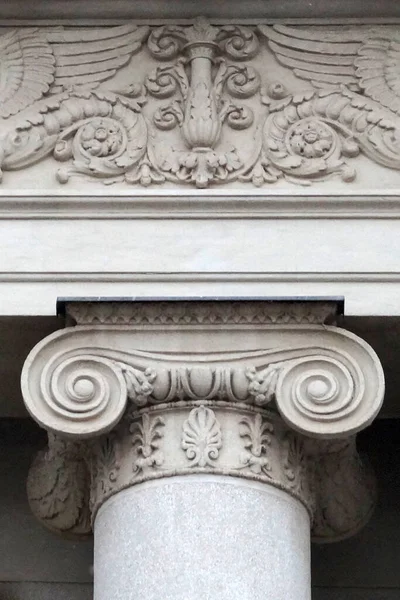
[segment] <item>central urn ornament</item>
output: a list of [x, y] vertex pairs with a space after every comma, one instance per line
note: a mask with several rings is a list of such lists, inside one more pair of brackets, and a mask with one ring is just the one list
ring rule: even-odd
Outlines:
[[148, 44], [150, 52], [157, 58], [169, 59], [181, 52], [181, 56], [173, 66], [157, 68], [147, 79], [147, 89], [153, 96], [161, 98], [170, 96], [179, 88], [181, 99], [159, 109], [154, 116], [154, 122], [159, 129], [171, 129], [178, 124], [188, 151], [179, 153], [171, 162], [164, 161], [163, 170], [170, 171], [183, 181], [192, 181], [200, 188], [207, 187], [210, 181], [228, 179], [229, 175], [242, 167], [242, 162], [235, 149], [217, 152], [215, 149], [221, 137], [222, 126], [225, 121], [234, 129], [245, 129], [253, 123], [254, 117], [250, 108], [235, 104], [221, 96], [225, 88], [233, 98], [249, 98], [258, 91], [260, 84], [259, 74], [250, 66], [228, 65], [224, 56], [239, 60], [251, 59], [258, 51], [258, 40], [254, 32], [245, 27], [234, 26], [214, 27], [203, 18], [198, 18], [192, 27], [186, 28], [166, 26], [152, 32]]

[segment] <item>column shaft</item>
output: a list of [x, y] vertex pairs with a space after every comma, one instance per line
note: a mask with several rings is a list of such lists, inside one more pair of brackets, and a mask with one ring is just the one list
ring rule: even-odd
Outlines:
[[157, 600], [161, 598], [175, 600], [310, 600], [310, 583], [309, 516], [303, 504], [285, 492], [268, 485], [232, 477], [212, 475], [190, 475], [166, 478], [136, 485], [109, 499], [98, 511], [94, 526], [95, 542], [95, 600]]

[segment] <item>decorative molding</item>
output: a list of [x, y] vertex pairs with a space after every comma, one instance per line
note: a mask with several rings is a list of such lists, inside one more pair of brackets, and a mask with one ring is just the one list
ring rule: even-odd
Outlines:
[[[339, 284], [354, 283], [400, 283], [400, 271], [373, 272], [369, 271], [359, 272], [320, 272], [316, 271], [284, 272], [250, 272], [246, 271], [220, 272], [193, 271], [183, 272], [89, 272], [4, 272], [0, 273], [0, 283], [98, 283], [153, 283], [157, 284], [162, 283], [171, 284], [183, 282], [193, 284], [198, 283], [254, 283], [258, 284], [269, 283], [331, 283]], [[360, 316], [370, 316], [369, 312]], [[386, 316], [395, 316], [392, 312]], [[330, 297], [327, 292], [326, 297]]]
[[91, 534], [91, 529], [89, 503], [89, 471], [85, 459], [87, 450], [83, 444], [66, 440], [49, 433], [47, 450], [38, 453], [29, 471], [27, 482], [27, 493], [30, 507], [34, 515], [51, 531], [69, 536], [84, 537]]
[[322, 324], [336, 316], [337, 307], [334, 301], [296, 302], [271, 302], [260, 300], [233, 302], [228, 300], [208, 301], [188, 301], [182, 300], [178, 302], [168, 301], [138, 302], [83, 302], [66, 300], [65, 313], [79, 325], [142, 325], [149, 326], [154, 325], [189, 326], [198, 325], [202, 326], [211, 325], [215, 326], [224, 325], [274, 325], [289, 324], [302, 325]]
[[[263, 310], [257, 318], [258, 303], [243, 303], [243, 309], [226, 310], [226, 320], [222, 323], [213, 317], [198, 321], [198, 315], [216, 315], [195, 302], [188, 312], [190, 303], [172, 303], [177, 319], [163, 319], [162, 303], [149, 303], [137, 304], [100, 304], [100, 315], [105, 318], [117, 314], [119, 319], [123, 314], [129, 324], [105, 325], [90, 317], [92, 325], [82, 325], [56, 332], [37, 345], [27, 358], [22, 375], [22, 391], [28, 412], [45, 428], [61, 434], [81, 438], [96, 436], [112, 429], [121, 418], [129, 402], [138, 406], [193, 400], [215, 400], [275, 407], [290, 426], [307, 435], [319, 437], [345, 437], [362, 429], [374, 419], [382, 404], [384, 385], [382, 369], [374, 352], [367, 344], [352, 334], [335, 327], [290, 322], [265, 324]], [[200, 352], [200, 348], [209, 346], [211, 326], [216, 346], [214, 352]], [[158, 352], [149, 351], [146, 330], [152, 340], [158, 337]], [[243, 339], [251, 334], [253, 341], [250, 347], [243, 348]], [[230, 321], [232, 315], [247, 314], [245, 322], [235, 318]], [[131, 323], [132, 315], [138, 315], [139, 322]], [[316, 306], [316, 316], [321, 317], [320, 306]], [[145, 325], [143, 313], [150, 317]], [[182, 347], [186, 348], [184, 355], [179, 351]], [[282, 306], [274, 314], [281, 314]], [[177, 345], [173, 351], [173, 338]]]
[[133, 435], [132, 439], [132, 443], [136, 448], [137, 455], [134, 461], [133, 471], [138, 474], [142, 473], [146, 468], [159, 467], [164, 463], [164, 453], [159, 449], [163, 434], [162, 430], [165, 425], [164, 419], [160, 417], [151, 418], [147, 413], [143, 413], [142, 418], [142, 422], [138, 421], [134, 421], [130, 427], [130, 431]]
[[29, 475], [28, 492], [34, 514], [54, 531], [88, 534], [88, 512], [94, 520], [99, 506], [119, 491], [145, 481], [178, 475], [213, 473], [258, 481], [285, 491], [307, 507], [316, 540], [333, 541], [350, 535], [366, 522], [375, 501], [374, 482], [358, 457], [352, 434], [369, 424], [381, 406], [383, 394], [383, 374], [373, 349], [351, 333], [324, 324], [327, 315], [332, 314], [332, 304], [295, 305], [254, 302], [177, 302], [71, 304], [89, 325], [78, 325], [53, 334], [38, 344], [28, 357], [22, 375], [23, 397], [32, 416], [49, 431], [49, 452], [39, 455]]
[[214, 461], [219, 457], [219, 451], [222, 446], [222, 438], [221, 427], [214, 413], [211, 409], [202, 405], [198, 408], [192, 409], [182, 428], [182, 448], [190, 461], [190, 467], [214, 467]]
[[139, 196], [122, 194], [110, 189], [107, 194], [59, 194], [56, 189], [52, 196], [31, 189], [14, 193], [8, 190], [0, 196], [0, 220], [64, 220], [92, 219], [97, 221], [106, 220], [117, 221], [132, 218], [136, 220], [157, 220], [166, 218], [170, 220], [193, 219], [221, 220], [240, 219], [244, 220], [265, 219], [336, 219], [343, 220], [355, 218], [365, 220], [400, 219], [400, 197], [395, 190], [366, 190], [361, 194], [340, 194], [333, 189], [330, 196], [319, 193], [307, 193], [296, 188], [291, 195], [281, 194], [277, 188], [271, 188], [267, 190], [233, 190], [228, 193], [217, 190], [189, 190], [183, 194], [163, 193], [160, 189], [143, 190]]
[[[252, 25], [263, 19], [269, 21], [282, 20], [286, 22], [323, 23], [328, 19], [330, 23], [343, 24], [364, 24], [373, 22], [390, 24], [399, 22], [400, 13], [398, 6], [390, 0], [381, 0], [378, 7], [374, 0], [354, 0], [350, 5], [344, 4], [339, 0], [334, 0], [328, 5], [321, 6], [320, 2], [312, 0], [308, 4], [294, 3], [291, 0], [279, 3], [265, 4], [264, 0], [248, 0], [245, 7], [240, 0], [232, 0], [220, 5], [210, 0], [203, 0], [201, 9], [213, 19], [213, 23], [238, 23], [247, 22]], [[111, 5], [105, 0], [87, 0], [84, 5], [80, 0], [37, 0], [29, 14], [29, 23], [33, 25], [31, 19], [39, 19], [58, 24], [66, 21], [70, 24], [79, 24], [83, 18], [85, 24], [98, 24], [100, 18], [106, 24], [111, 24], [122, 19], [142, 19], [155, 25], [163, 19], [173, 20], [173, 23], [184, 23], [191, 20], [199, 8], [195, 0], [184, 0], [180, 6], [179, 19], [177, 19], [176, 9], [160, 0], [138, 0], [133, 4], [128, 0], [119, 0], [118, 5]], [[16, 20], [21, 25], [26, 25], [26, 7], [23, 0], [16, 0], [11, 4], [5, 1], [0, 5], [0, 18], [6, 21]]]
[[[312, 534], [314, 542], [323, 543], [331, 542], [333, 538], [338, 541], [353, 536], [368, 522], [375, 507], [377, 499], [377, 489], [375, 476], [369, 463], [357, 453], [355, 437], [339, 442], [327, 442], [320, 444], [317, 450], [318, 458], [314, 463], [315, 473], [315, 479], [318, 483], [316, 490], [316, 501]], [[313, 461], [312, 444], [307, 448]]]
[[[123, 182], [134, 186], [167, 185], [201, 187], [250, 182], [257, 187], [283, 181], [309, 185], [337, 175], [346, 183], [356, 179], [358, 155], [394, 171], [400, 171], [399, 125], [400, 103], [397, 80], [397, 26], [354, 25], [344, 29], [330, 24], [317, 26], [249, 24], [212, 24], [201, 16], [190, 22], [147, 25], [129, 22], [116, 27], [76, 28], [33, 27], [12, 29], [0, 38], [0, 50], [5, 73], [5, 84], [0, 96], [0, 166], [4, 172], [26, 168], [49, 156], [64, 164], [55, 174], [60, 185], [77, 175], [110, 183]], [[280, 72], [281, 81], [272, 79], [271, 72]], [[124, 84], [118, 72], [126, 68]], [[15, 50], [19, 58], [13, 63]]]
[[[243, 404], [208, 401], [189, 401], [184, 403], [172, 403], [138, 409], [134, 408], [128, 410], [126, 417], [109, 436], [114, 436], [124, 460], [111, 488], [104, 494], [104, 478], [109, 485], [110, 478], [103, 473], [93, 480], [91, 495], [92, 520], [102, 504], [110, 497], [125, 488], [146, 481], [177, 475], [201, 473], [224, 474], [267, 483], [286, 491], [302, 502], [313, 519], [314, 503], [313, 472], [305, 449], [291, 457], [292, 468], [296, 470], [296, 486], [288, 476], [284, 450], [288, 431], [287, 427], [275, 412]], [[160, 460], [143, 461], [142, 443], [143, 437], [140, 432], [138, 443], [137, 433], [143, 426], [144, 418], [159, 428], [156, 437], [152, 438], [155, 445], [147, 447], [149, 456], [157, 454]], [[92, 461], [96, 462], [98, 456], [97, 441], [91, 443]], [[305, 448], [305, 438], [293, 432], [293, 439], [297, 439], [299, 448]], [[101, 450], [104, 440], [99, 438], [100, 460], [102, 465]], [[136, 469], [137, 461], [141, 461], [141, 469]], [[319, 442], [315, 442], [312, 448], [314, 453]], [[265, 459], [268, 446], [268, 462]], [[151, 435], [155, 433], [154, 426]]]
[[271, 478], [272, 465], [268, 457], [268, 450], [271, 445], [271, 435], [274, 431], [273, 425], [269, 421], [265, 420], [261, 414], [257, 413], [253, 418], [245, 416], [239, 423], [239, 436], [245, 440], [244, 447], [245, 448], [240, 457], [243, 467], [249, 467], [251, 471], [257, 474], [263, 473]]
[[[53, 531], [81, 536], [88, 535], [90, 530], [88, 497], [90, 491], [90, 511], [92, 523], [100, 506], [108, 499], [123, 489], [146, 481], [179, 475], [206, 473], [234, 476], [271, 485], [285, 491], [303, 504], [309, 513], [314, 541], [333, 542], [352, 535], [362, 527], [370, 516], [376, 501], [375, 479], [357, 453], [353, 438], [332, 442], [312, 440], [290, 430], [275, 412], [242, 404], [197, 401], [178, 405], [174, 403], [128, 411], [124, 420], [110, 433], [89, 442], [80, 442], [79, 456], [75, 451], [64, 455], [62, 464], [56, 461], [54, 454], [39, 455], [31, 469], [28, 482], [28, 493], [31, 506], [36, 517]], [[65, 448], [68, 442], [50, 434], [49, 441], [50, 448], [56, 444]]]

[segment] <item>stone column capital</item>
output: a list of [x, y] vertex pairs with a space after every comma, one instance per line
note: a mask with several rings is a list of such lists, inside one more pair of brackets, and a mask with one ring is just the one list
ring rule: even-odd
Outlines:
[[[25, 403], [32, 417], [51, 433], [49, 451], [34, 464], [27, 486], [33, 510], [49, 528], [83, 534], [83, 511], [93, 517], [106, 499], [126, 488], [151, 479], [199, 473], [210, 473], [260, 481], [286, 491], [305, 505], [312, 523], [314, 537], [324, 541], [348, 536], [363, 524], [372, 510], [375, 492], [370, 472], [361, 465], [355, 447], [355, 433], [372, 422], [382, 404], [384, 384], [382, 369], [374, 352], [364, 341], [344, 330], [324, 323], [333, 316], [331, 303], [190, 302], [70, 303], [66, 312], [77, 324], [51, 335], [32, 349], [22, 372], [22, 386]], [[60, 511], [48, 511], [50, 497], [71, 484], [80, 508], [71, 520], [71, 507], [60, 504]], [[60, 473], [71, 473], [68, 485], [60, 479]], [[41, 480], [50, 481], [49, 488], [41, 491]], [[46, 479], [42, 474], [47, 470], [53, 473]]]
[[214, 302], [70, 303], [66, 311], [78, 324], [52, 334], [37, 345], [26, 359], [22, 374], [22, 388], [25, 404], [32, 417], [47, 430], [74, 438], [89, 438], [110, 431], [120, 420], [129, 403], [141, 407], [179, 401], [225, 401], [275, 409], [293, 429], [311, 437], [324, 438], [346, 437], [366, 427], [377, 415], [383, 400], [384, 378], [379, 359], [367, 343], [344, 329], [325, 325], [325, 321], [333, 314], [330, 303], [278, 303], [233, 301]]

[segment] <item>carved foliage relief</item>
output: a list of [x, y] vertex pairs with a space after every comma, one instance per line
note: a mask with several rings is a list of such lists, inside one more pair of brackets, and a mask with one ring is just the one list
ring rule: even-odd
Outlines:
[[357, 178], [355, 157], [360, 154], [389, 169], [400, 171], [400, 101], [398, 28], [393, 26], [351, 26], [217, 25], [200, 18], [191, 24], [151, 26], [129, 23], [115, 27], [87, 28], [26, 27], [9, 31], [0, 37], [0, 53], [3, 73], [0, 94], [0, 167], [3, 172], [28, 167], [51, 155], [61, 165], [53, 171], [59, 183], [67, 183], [72, 176], [143, 186], [179, 184], [201, 188], [233, 182], [248, 182], [256, 186], [269, 185], [282, 180], [306, 184], [337, 176], [347, 183]]

